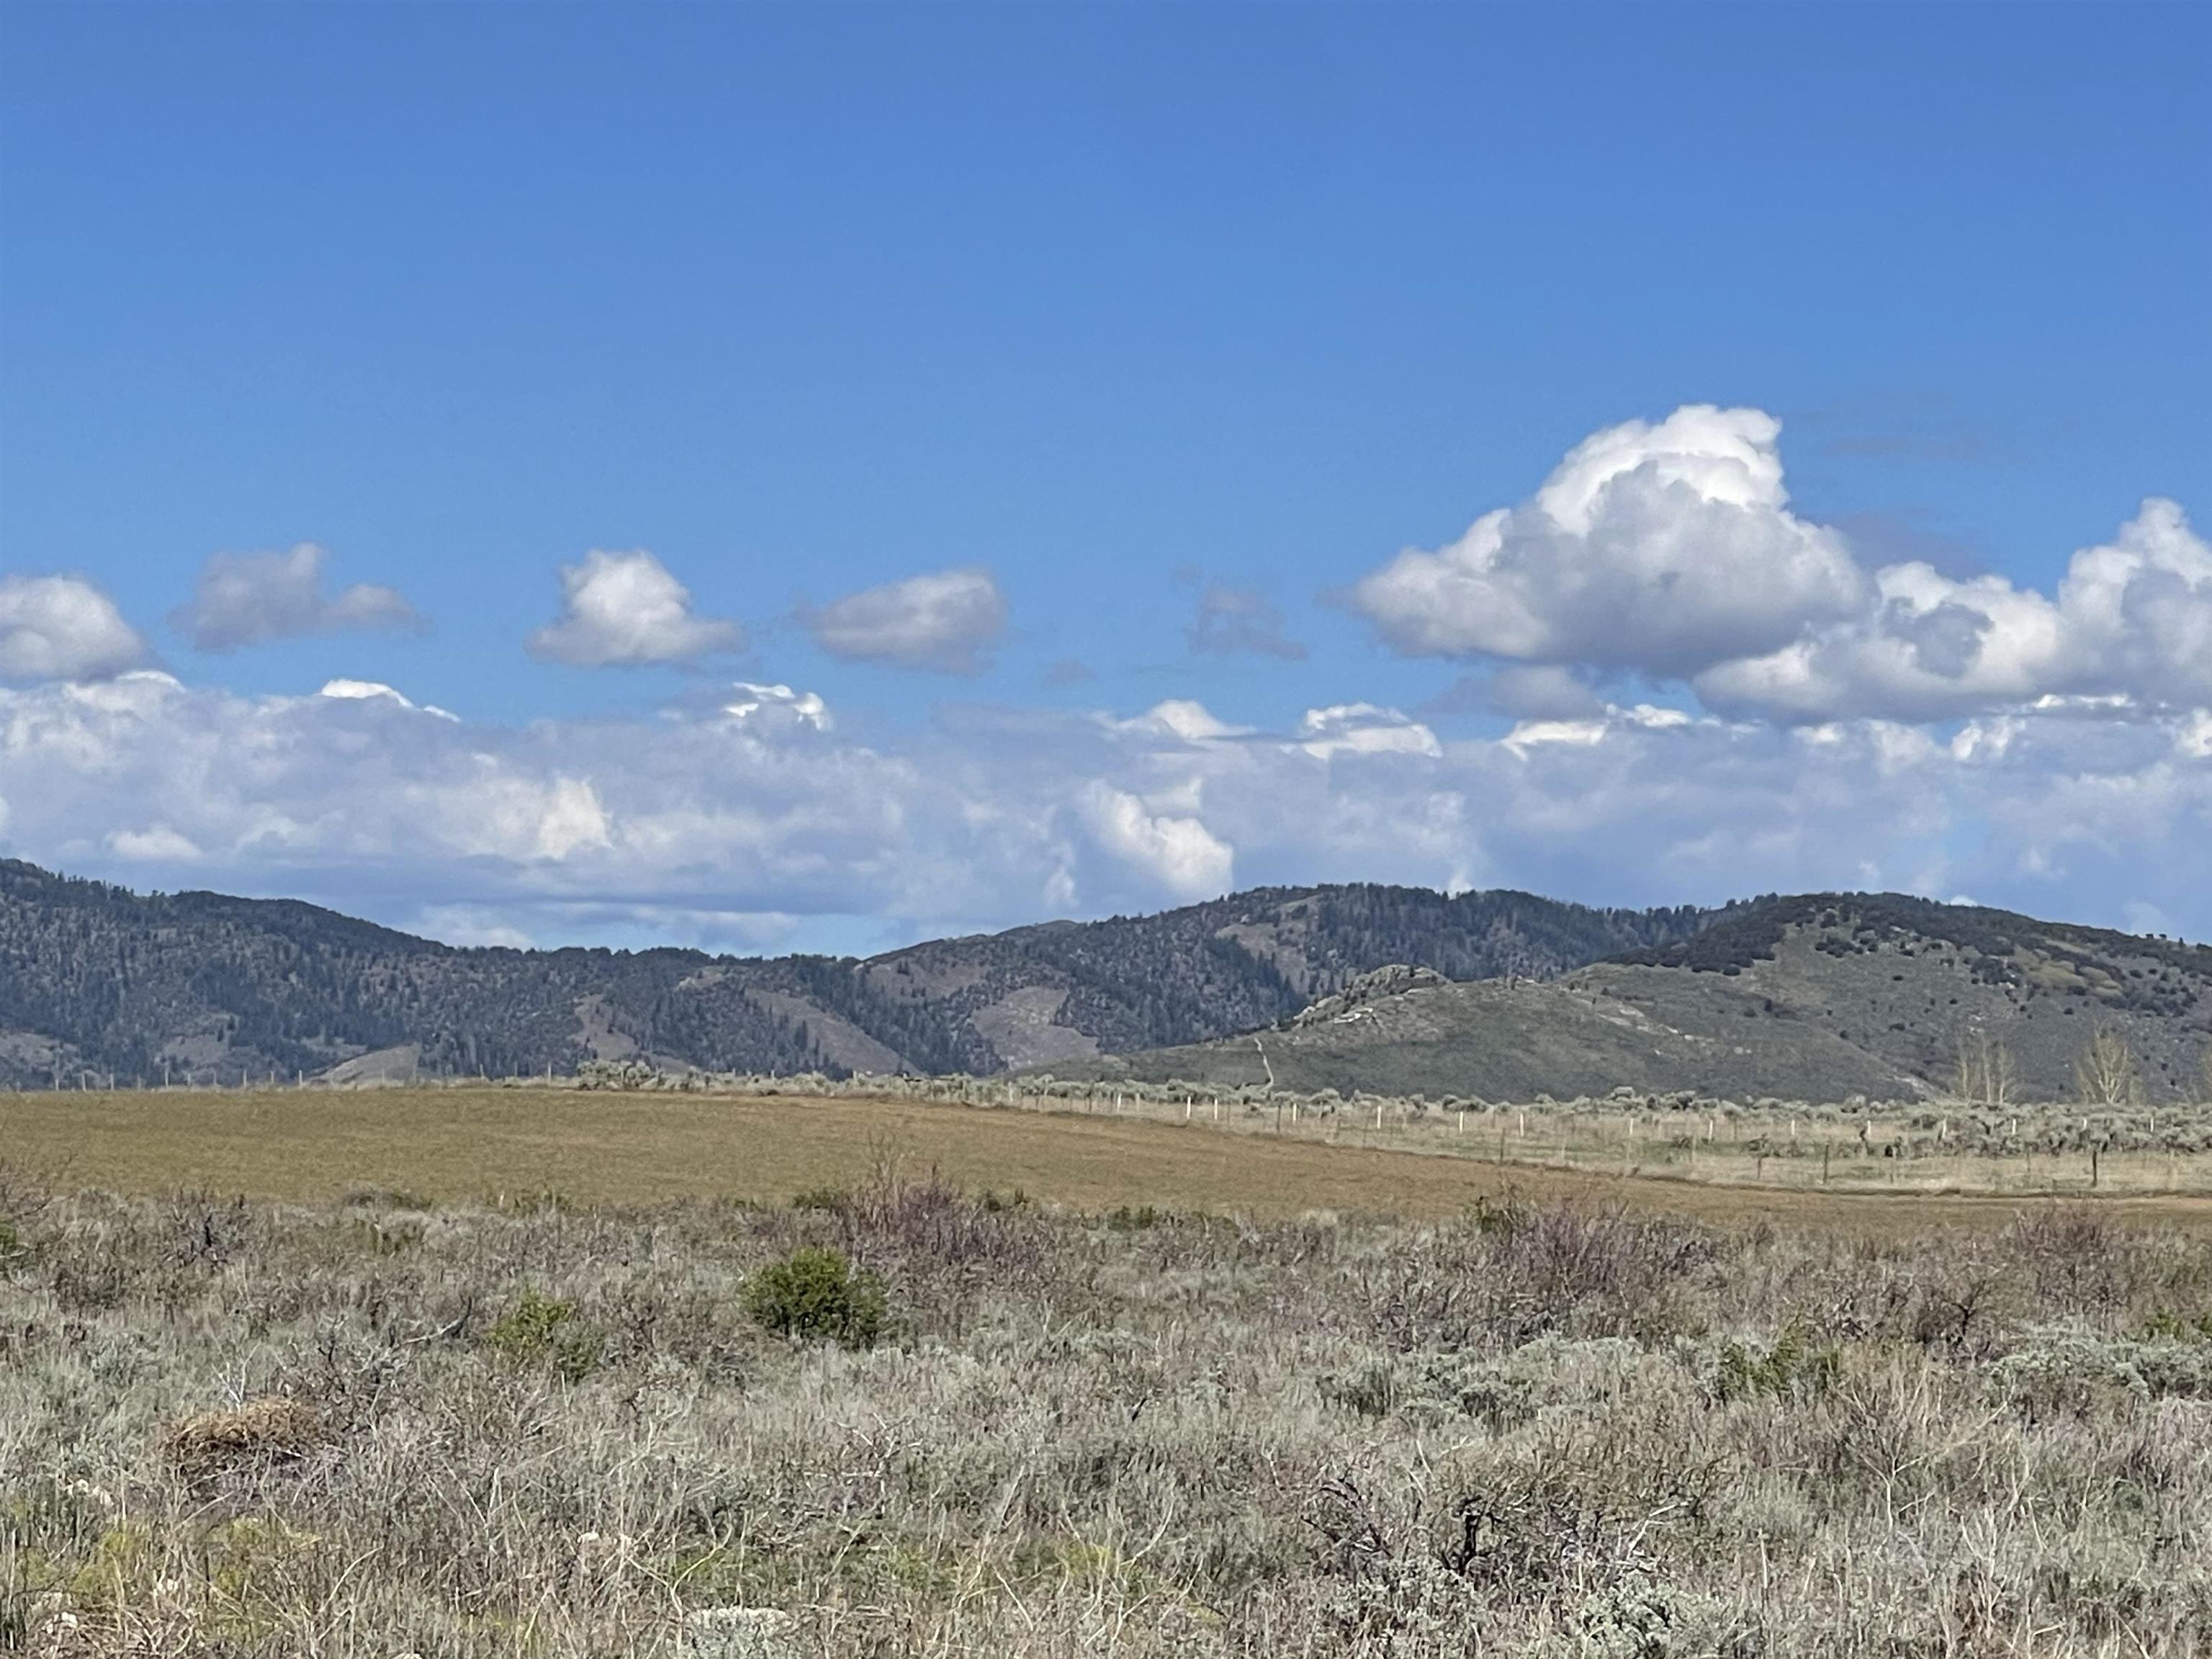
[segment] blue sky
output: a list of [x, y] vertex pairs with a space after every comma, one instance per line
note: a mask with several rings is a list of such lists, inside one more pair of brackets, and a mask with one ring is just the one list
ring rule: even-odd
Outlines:
[[[862, 949], [925, 933], [1172, 902], [1223, 884], [1350, 878], [1529, 886], [1604, 902], [1704, 899], [1747, 890], [1881, 884], [2128, 925], [2212, 933], [2212, 582], [2199, 561], [2212, 492], [2211, 22], [2202, 8], [33, 8], [0, 25], [0, 848], [133, 884], [297, 893], [453, 937]], [[1633, 422], [1613, 491], [1564, 542], [1540, 492], [1577, 445]], [[1500, 551], [1443, 553], [1493, 509], [1515, 510]], [[405, 697], [313, 697], [333, 678]]]

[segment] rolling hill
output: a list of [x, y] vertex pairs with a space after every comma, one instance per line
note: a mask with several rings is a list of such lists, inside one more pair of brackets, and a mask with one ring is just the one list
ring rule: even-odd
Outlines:
[[573, 1070], [583, 1060], [641, 1055], [665, 1064], [764, 1073], [830, 1070], [992, 1073], [1202, 1041], [1271, 1024], [1385, 963], [1415, 962], [1456, 981], [1506, 975], [1547, 979], [1620, 951], [1679, 943], [1717, 914], [1692, 908], [1606, 911], [1503, 890], [1459, 895], [1366, 884], [1260, 890], [1155, 915], [1045, 925], [929, 943], [864, 960], [802, 956], [763, 960], [677, 951], [457, 949], [301, 903], [192, 892], [148, 896], [0, 860], [0, 1086], [42, 1086], [92, 1072], [149, 1082], [170, 1075], [309, 1074], [349, 1079]]
[[1735, 909], [1687, 938], [1629, 951], [1550, 980], [1445, 984], [1419, 975], [1381, 974], [1262, 1034], [1100, 1060], [1074, 1073], [1232, 1085], [1273, 1080], [1281, 1087], [1516, 1099], [1607, 1094], [1615, 1088], [1834, 1102], [1853, 1095], [1904, 1099], [1954, 1091], [1963, 1044], [2007, 1074], [1999, 1092], [2014, 1100], [2069, 1099], [2090, 1033], [2100, 1028], [2125, 1038], [2146, 1099], [2203, 1098], [2212, 1037], [2212, 949], [1898, 896], [1826, 894], [1766, 900]]

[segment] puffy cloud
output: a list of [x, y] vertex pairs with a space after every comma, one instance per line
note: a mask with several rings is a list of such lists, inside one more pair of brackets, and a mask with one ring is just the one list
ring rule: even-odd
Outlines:
[[1483, 514], [1458, 541], [1434, 552], [1409, 550], [1356, 584], [1349, 600], [1396, 648], [1409, 654], [1498, 657], [1528, 663], [1582, 664], [1679, 678], [1725, 660], [1781, 649], [1809, 623], [1849, 617], [1861, 607], [1866, 581], [1839, 534], [1790, 513], [1777, 442], [1780, 423], [1762, 410], [1688, 405], [1656, 425], [1634, 421], [1596, 433], [1573, 449], [1528, 502]]
[[1363, 702], [1307, 710], [1301, 722], [1297, 740], [1301, 751], [1317, 759], [1328, 760], [1340, 756], [1412, 755], [1437, 759], [1443, 750], [1432, 730], [1395, 709]]
[[1146, 736], [1164, 736], [1188, 744], [1202, 744], [1252, 736], [1254, 729], [1222, 721], [1200, 702], [1186, 699], [1170, 699], [1158, 703], [1142, 714], [1126, 720], [1109, 720], [1109, 729]]
[[2121, 691], [2163, 702], [2212, 703], [2212, 546], [2192, 531], [2179, 503], [2153, 497], [2109, 544], [2075, 553], [2059, 591], [2059, 607], [2076, 644], [2073, 690]]
[[392, 687], [381, 683], [343, 678], [328, 680], [318, 692], [319, 696], [343, 701], [357, 702], [380, 700], [409, 710], [417, 710], [447, 720], [457, 720], [459, 717], [434, 705], [418, 705]]
[[[1537, 720], [1584, 721], [1594, 714], [1571, 671], [1629, 672], [1688, 681], [1711, 708], [1795, 722], [1841, 719], [1948, 720], [2057, 696], [2105, 696], [2112, 713], [2137, 703], [2185, 708], [2212, 702], [2212, 551], [2174, 501], [2154, 498], [2108, 544], [2077, 551], [2055, 593], [2045, 594], [1996, 575], [1956, 578], [1917, 558], [1863, 570], [1838, 530], [1803, 520], [1789, 509], [1774, 418], [1757, 410], [1686, 406], [1655, 426], [1636, 421], [1598, 433], [1575, 448], [1528, 502], [1486, 514], [1457, 542], [1436, 552], [1409, 550], [1358, 583], [1349, 601], [1406, 653], [1504, 659], [1492, 707]], [[1446, 703], [1480, 700], [1470, 686]]]
[[386, 586], [356, 583], [331, 596], [324, 593], [325, 548], [302, 542], [288, 550], [215, 554], [204, 565], [191, 601], [171, 614], [170, 622], [197, 649], [225, 653], [264, 641], [349, 629], [422, 629], [426, 623], [399, 592]]
[[822, 607], [801, 610], [800, 621], [823, 650], [842, 659], [884, 662], [905, 667], [957, 675], [974, 675], [985, 665], [985, 654], [1004, 633], [1007, 619], [1006, 605], [993, 574], [983, 568], [971, 567], [927, 574], [856, 592]]
[[1696, 724], [1692, 716], [1677, 709], [1640, 704], [1628, 709], [1607, 704], [1599, 711], [1574, 717], [1522, 720], [1501, 741], [1501, 746], [1526, 761], [1531, 750], [1545, 744], [1596, 745], [1623, 729], [1638, 727], [1653, 732]]
[[1775, 653], [1710, 667], [1693, 682], [1701, 697], [1716, 708], [1802, 720], [1863, 716], [1934, 720], [2058, 698], [2098, 698], [2106, 714], [2123, 714], [2136, 702], [2185, 707], [2212, 702], [2212, 548], [2193, 532], [2178, 503], [2154, 498], [2108, 544], [2075, 552], [2053, 599], [1992, 575], [1955, 580], [1917, 561], [1877, 572], [1869, 605], [1859, 615], [1820, 627]]
[[204, 856], [201, 849], [189, 839], [162, 823], [155, 822], [144, 830], [118, 830], [106, 836], [106, 846], [120, 859], [141, 862], [178, 864], [196, 862]]
[[1182, 902], [1217, 896], [1229, 890], [1233, 877], [1234, 849], [1208, 830], [1200, 817], [1155, 811], [1145, 799], [1094, 780], [1083, 786], [1077, 797], [1077, 811], [1093, 836], [1109, 854], [1151, 879], [1158, 889]]
[[1862, 617], [1818, 630], [1773, 653], [1711, 666], [1692, 682], [1701, 698], [1716, 708], [1792, 719], [1824, 720], [1866, 715], [1930, 720], [1981, 708], [2030, 702], [2055, 680], [2064, 654], [2063, 626], [2057, 607], [2039, 593], [2020, 591], [1998, 576], [1954, 580], [1917, 562], [1879, 572], [1870, 608]]
[[28, 576], [0, 574], [0, 682], [94, 679], [117, 674], [143, 662], [147, 653], [144, 641], [105, 593], [86, 580], [70, 575]]
[[1307, 654], [1305, 645], [1288, 636], [1281, 611], [1259, 592], [1210, 582], [1200, 595], [1196, 615], [1185, 634], [1191, 651], [1209, 654], [1260, 654], [1291, 660], [1304, 659]]
[[687, 662], [708, 655], [741, 651], [746, 643], [744, 630], [736, 621], [695, 617], [689, 592], [652, 553], [642, 550], [617, 553], [592, 549], [580, 562], [560, 568], [564, 607], [559, 618], [530, 635], [526, 648], [538, 658], [582, 666], [629, 666]]
[[765, 684], [741, 681], [732, 684], [732, 699], [722, 705], [723, 713], [734, 719], [763, 723], [793, 722], [821, 731], [828, 731], [832, 720], [824, 700], [816, 692], [798, 692], [784, 684]]

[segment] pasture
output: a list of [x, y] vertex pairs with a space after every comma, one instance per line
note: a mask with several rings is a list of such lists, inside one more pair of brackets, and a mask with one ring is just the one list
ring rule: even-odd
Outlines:
[[2106, 1153], [2094, 1189], [2088, 1152], [2003, 1158], [1960, 1152], [1887, 1159], [1875, 1153], [1894, 1125], [1869, 1140], [1805, 1114], [1675, 1115], [1671, 1121], [1555, 1107], [1470, 1114], [1471, 1130], [1447, 1112], [1367, 1111], [1299, 1120], [1248, 1103], [1128, 1109], [1006, 1094], [994, 1104], [842, 1094], [580, 1091], [563, 1087], [473, 1085], [345, 1091], [272, 1089], [0, 1094], [0, 1156], [67, 1184], [149, 1194], [188, 1188], [300, 1201], [331, 1201], [355, 1192], [407, 1192], [440, 1201], [500, 1202], [552, 1194], [579, 1203], [643, 1203], [684, 1196], [778, 1202], [810, 1189], [852, 1185], [888, 1157], [963, 1187], [1096, 1210], [1129, 1206], [1279, 1218], [1316, 1211], [1419, 1218], [1452, 1216], [1483, 1198], [1618, 1200], [1661, 1212], [1722, 1222], [1765, 1218], [1800, 1225], [2002, 1224], [2027, 1200], [2086, 1196], [2135, 1221], [2212, 1225], [2212, 1156], [2162, 1151]]

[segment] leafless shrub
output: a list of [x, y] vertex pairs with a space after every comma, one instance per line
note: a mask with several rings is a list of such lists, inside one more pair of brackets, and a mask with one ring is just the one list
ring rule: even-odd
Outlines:
[[169, 1426], [161, 1437], [168, 1457], [188, 1475], [204, 1476], [246, 1462], [295, 1460], [312, 1449], [321, 1439], [322, 1425], [314, 1408], [299, 1401], [283, 1397], [265, 1397], [247, 1401], [239, 1407], [198, 1414]]

